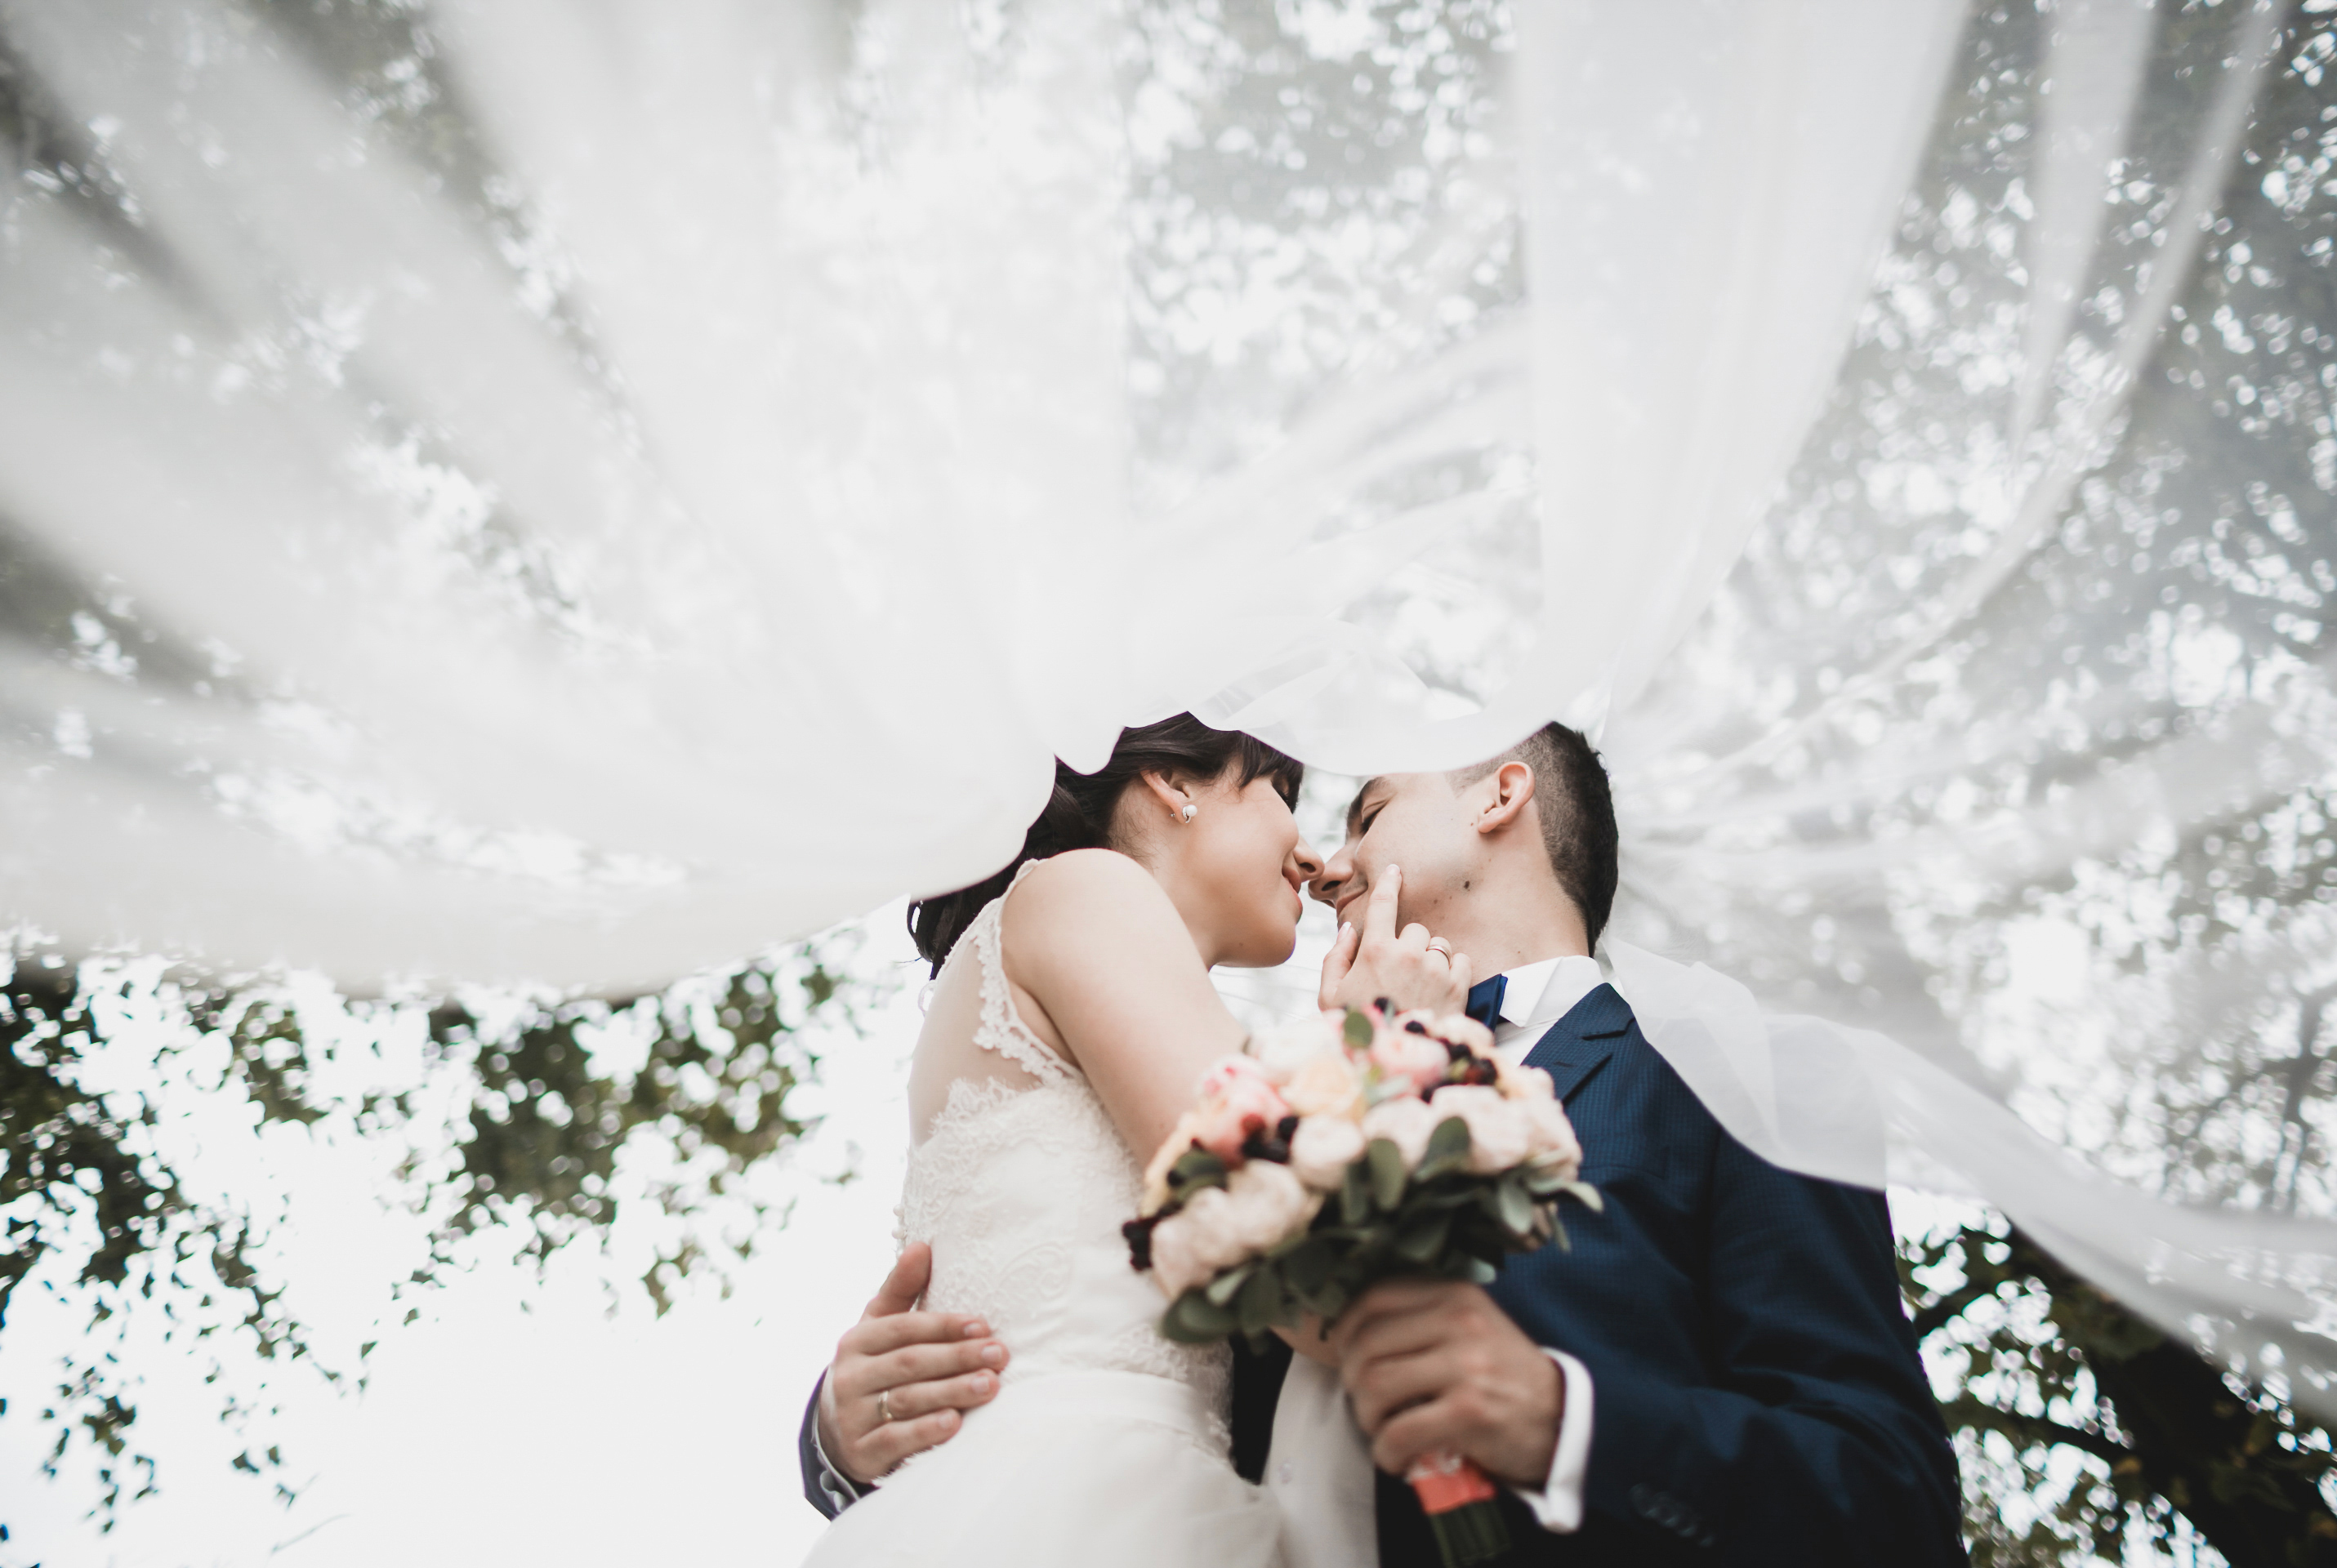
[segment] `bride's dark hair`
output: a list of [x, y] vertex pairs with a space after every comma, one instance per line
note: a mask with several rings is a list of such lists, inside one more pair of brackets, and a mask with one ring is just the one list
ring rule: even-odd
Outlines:
[[1145, 772], [1158, 772], [1172, 779], [1215, 781], [1237, 764], [1239, 787], [1263, 776], [1295, 807], [1304, 775], [1303, 765], [1244, 733], [1214, 729], [1188, 713], [1149, 725], [1123, 730], [1104, 766], [1092, 774], [1078, 774], [1058, 760], [1051, 798], [1027, 833], [1022, 850], [1013, 862], [982, 882], [910, 904], [907, 922], [917, 950], [937, 975], [945, 958], [980, 911], [1005, 890], [1021, 865], [1073, 849], [1107, 846], [1113, 812], [1124, 790]]

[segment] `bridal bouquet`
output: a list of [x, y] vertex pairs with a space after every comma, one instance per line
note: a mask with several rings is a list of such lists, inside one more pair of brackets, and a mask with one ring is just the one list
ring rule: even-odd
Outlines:
[[[1502, 1256], [1566, 1239], [1556, 1208], [1564, 1194], [1599, 1209], [1599, 1193], [1577, 1179], [1581, 1152], [1546, 1072], [1501, 1064], [1489, 1030], [1471, 1018], [1367, 1009], [1303, 1019], [1256, 1041], [1256, 1055], [1226, 1057], [1205, 1076], [1198, 1104], [1182, 1118], [1148, 1170], [1143, 1213], [1124, 1227], [1135, 1268], [1150, 1272], [1170, 1302], [1159, 1330], [1172, 1340], [1200, 1342], [1296, 1326], [1311, 1312], [1327, 1328], [1371, 1284], [1401, 1274], [1490, 1282]], [[1423, 1457], [1407, 1475], [1430, 1517], [1449, 1568], [1493, 1557], [1508, 1546], [1491, 1481], [1470, 1461], [1452, 1455]]]

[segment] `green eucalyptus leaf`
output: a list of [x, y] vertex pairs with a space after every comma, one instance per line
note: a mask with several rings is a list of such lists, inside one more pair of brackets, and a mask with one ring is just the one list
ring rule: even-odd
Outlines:
[[1496, 1185], [1500, 1221], [1514, 1238], [1523, 1238], [1530, 1233], [1534, 1225], [1536, 1205], [1520, 1183], [1505, 1180]]
[[1456, 1116], [1441, 1121], [1432, 1133], [1415, 1179], [1424, 1183], [1458, 1169], [1464, 1164], [1472, 1147], [1472, 1140], [1465, 1122]]
[[1174, 1162], [1168, 1173], [1168, 1181], [1171, 1193], [1181, 1198], [1202, 1187], [1226, 1185], [1228, 1172], [1226, 1163], [1217, 1154], [1206, 1149], [1196, 1147], [1188, 1150]]
[[1374, 1030], [1369, 1016], [1361, 1010], [1351, 1008], [1346, 1012], [1343, 1026], [1343, 1035], [1346, 1044], [1351, 1047], [1360, 1049], [1368, 1047], [1373, 1040]]
[[1347, 1167], [1341, 1194], [1341, 1218], [1347, 1226], [1361, 1226], [1368, 1222], [1372, 1213], [1372, 1196], [1368, 1159], [1357, 1159]]
[[1330, 1279], [1335, 1264], [1333, 1245], [1318, 1236], [1309, 1235], [1282, 1258], [1280, 1267], [1286, 1284], [1302, 1297], [1312, 1296]]
[[1235, 1330], [1237, 1321], [1233, 1312], [1209, 1302], [1201, 1288], [1188, 1290], [1168, 1308], [1159, 1328], [1163, 1337], [1180, 1343], [1207, 1344], [1224, 1339]]
[[1452, 1227], [1449, 1218], [1441, 1214], [1430, 1214], [1404, 1226], [1398, 1233], [1393, 1249], [1398, 1256], [1417, 1266], [1430, 1265], [1443, 1253]]
[[1402, 1199], [1408, 1175], [1401, 1149], [1392, 1141], [1383, 1138], [1370, 1141], [1365, 1151], [1365, 1161], [1369, 1167], [1371, 1195], [1377, 1206], [1384, 1211], [1393, 1211]]
[[1247, 1335], [1258, 1336], [1286, 1319], [1286, 1299], [1277, 1270], [1259, 1267], [1251, 1272], [1239, 1295], [1237, 1309], [1242, 1331]]
[[1202, 1289], [1208, 1300], [1214, 1305], [1222, 1306], [1230, 1301], [1257, 1267], [1254, 1262], [1238, 1266], [1223, 1273]]

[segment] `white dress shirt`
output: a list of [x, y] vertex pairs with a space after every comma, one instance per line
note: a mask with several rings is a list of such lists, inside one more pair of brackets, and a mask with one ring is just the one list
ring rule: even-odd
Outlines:
[[[1284, 1551], [1289, 1568], [1368, 1568], [1378, 1562], [1374, 1466], [1335, 1370], [1295, 1355], [1278, 1398], [1265, 1479], [1282, 1512]], [[1589, 957], [1569, 956], [1533, 962], [1509, 971], [1494, 1040], [1497, 1052], [1509, 1065], [1519, 1065], [1545, 1032], [1605, 980], [1598, 963]], [[1588, 1370], [1563, 1351], [1544, 1348], [1560, 1369], [1565, 1398], [1550, 1475], [1540, 1489], [1511, 1488], [1546, 1530], [1565, 1534], [1579, 1529], [1593, 1417], [1593, 1388]]]

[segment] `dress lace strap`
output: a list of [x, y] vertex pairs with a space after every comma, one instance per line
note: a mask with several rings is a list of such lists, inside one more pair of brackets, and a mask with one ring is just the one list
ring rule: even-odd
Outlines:
[[981, 1019], [973, 1036], [974, 1044], [1009, 1059], [1043, 1083], [1077, 1082], [1083, 1076], [1029, 1028], [1015, 1008], [1002, 963], [1001, 931], [1004, 902], [1027, 874], [1041, 862], [1033, 860], [1020, 867], [1006, 891], [979, 911], [967, 934], [980, 966]]

